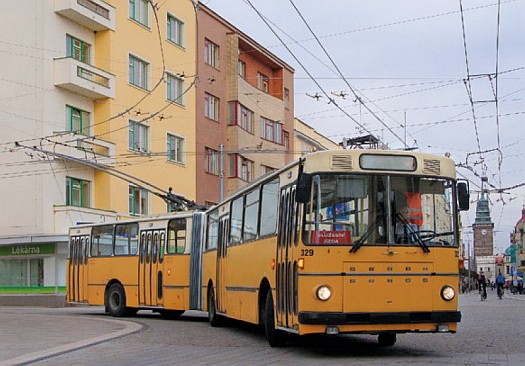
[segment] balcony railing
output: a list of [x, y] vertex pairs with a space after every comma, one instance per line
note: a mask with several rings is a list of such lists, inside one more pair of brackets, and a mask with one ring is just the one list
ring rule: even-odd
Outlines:
[[77, 66], [77, 76], [86, 80], [88, 80], [105, 87], [109, 88], [109, 78], [108, 78], [104, 76], [93, 72], [81, 66]]
[[110, 18], [110, 11], [106, 8], [90, 0], [77, 0], [77, 3], [82, 6], [83, 6], [101, 16], [109, 20]]
[[55, 12], [94, 31], [115, 30], [115, 8], [101, 0], [55, 0]]
[[71, 57], [60, 58], [54, 59], [54, 85], [93, 99], [114, 98], [115, 94], [115, 76], [105, 71], [80, 61]]

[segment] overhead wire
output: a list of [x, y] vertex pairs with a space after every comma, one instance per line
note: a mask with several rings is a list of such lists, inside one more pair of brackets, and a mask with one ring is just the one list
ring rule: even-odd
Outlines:
[[407, 148], [406, 141], [399, 136], [380, 118], [370, 108], [367, 104], [363, 102], [362, 97], [358, 95], [354, 89], [350, 84], [324, 46], [320, 41], [318, 37], [304, 17], [292, 0], [288, 0], [293, 7], [308, 29], [314, 38], [334, 67], [339, 75], [345, 83], [358, 102], [373, 115], [376, 120], [386, 127], [389, 132], [393, 135]]
[[474, 127], [478, 151], [481, 151], [481, 147], [476, 119], [473, 97], [472, 92], [472, 86], [470, 80], [470, 70], [468, 56], [468, 50], [466, 37], [465, 22], [463, 4], [462, 0], [459, 0], [461, 19], [462, 33], [464, 53], [467, 76], [464, 82], [467, 89], [467, 93], [470, 101]]
[[498, 0], [497, 23], [496, 48], [495, 78], [495, 90], [494, 94], [495, 98], [496, 120], [497, 134], [497, 144], [499, 152], [498, 166], [499, 176], [499, 184], [501, 188], [501, 168], [503, 160], [502, 151], [501, 153], [500, 134], [499, 107], [498, 93], [499, 79], [499, 63], [500, 43], [501, 5], [501, 0]]
[[248, 3], [251, 7], [263, 21], [271, 31], [278, 39], [288, 51], [295, 60], [312, 79], [317, 86], [321, 90], [328, 100], [331, 100], [334, 105], [342, 111], [350, 119], [364, 130], [371, 134], [366, 127], [365, 127], [358, 121], [346, 112], [345, 110], [338, 106], [337, 102], [331, 98], [328, 94], [315, 78], [312, 75], [299, 59], [284, 42], [281, 38], [270, 25], [267, 21], [253, 4], [250, 0], [243, 0]]

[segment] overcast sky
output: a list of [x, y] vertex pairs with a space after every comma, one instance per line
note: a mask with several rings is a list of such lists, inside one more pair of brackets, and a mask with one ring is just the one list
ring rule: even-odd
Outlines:
[[[252, 8], [247, 0], [203, 0], [205, 4], [290, 65], [295, 69], [295, 116], [336, 142], [341, 142], [343, 138], [373, 133], [394, 149], [417, 146], [420, 151], [441, 154], [450, 153], [455, 162], [467, 165], [472, 169], [458, 167], [458, 175], [470, 179], [472, 191], [480, 191], [482, 174], [488, 177], [488, 183], [500, 189], [525, 184], [525, 122], [525, 0], [456, 0], [423, 1], [419, 0], [326, 0], [322, 1], [292, 0], [299, 14], [289, 0], [251, 0], [252, 4], [268, 22], [270, 28]], [[525, 202], [525, 186], [508, 190], [504, 194], [490, 193], [491, 215], [496, 229], [495, 248], [498, 253], [508, 247], [510, 233], [521, 216], [521, 210]], [[474, 223], [476, 202], [470, 212], [462, 215], [464, 227]], [[471, 103], [465, 82], [468, 74], [472, 99]], [[308, 25], [328, 53], [329, 58], [309, 30]], [[356, 102], [352, 89], [364, 102], [366, 107]], [[324, 92], [334, 99], [339, 108], [329, 101]], [[472, 234], [466, 234], [463, 240], [472, 242]], [[478, 193], [472, 192], [472, 201], [477, 200]], [[282, 40], [272, 33], [272, 28]]]

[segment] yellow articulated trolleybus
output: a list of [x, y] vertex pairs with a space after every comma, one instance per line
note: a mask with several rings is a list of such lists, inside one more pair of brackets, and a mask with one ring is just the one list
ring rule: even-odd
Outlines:
[[454, 162], [449, 158], [421, 153], [367, 150], [346, 150], [342, 151], [326, 151], [310, 154], [246, 187], [206, 213], [206, 237], [202, 259], [203, 294], [211, 325], [216, 327], [224, 316], [264, 326], [270, 346], [283, 346], [288, 335], [364, 333], [378, 335], [379, 344], [386, 346], [395, 344], [397, 333], [416, 332], [455, 332], [462, 316], [458, 309], [458, 210], [468, 208], [468, 187], [466, 182], [456, 182]]
[[69, 256], [67, 266], [67, 301], [71, 303], [84, 303], [92, 305], [105, 305], [106, 311], [113, 316], [121, 316], [132, 315], [140, 309], [149, 309], [170, 317], [176, 317], [186, 310], [202, 308], [201, 279], [201, 261], [204, 212], [195, 211], [175, 214], [163, 217], [149, 218], [98, 224], [82, 225], [70, 228]]

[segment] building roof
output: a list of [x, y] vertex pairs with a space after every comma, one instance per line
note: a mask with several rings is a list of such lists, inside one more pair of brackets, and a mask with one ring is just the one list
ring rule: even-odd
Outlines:
[[488, 200], [484, 192], [482, 194], [477, 204], [476, 211], [476, 216], [474, 224], [492, 224], [490, 213], [489, 201]]

